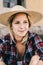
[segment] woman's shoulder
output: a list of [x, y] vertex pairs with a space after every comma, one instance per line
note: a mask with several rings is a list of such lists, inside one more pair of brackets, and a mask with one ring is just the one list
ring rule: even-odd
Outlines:
[[29, 38], [36, 37], [34, 36], [39, 36], [37, 33], [33, 32], [28, 32], [29, 34]]
[[29, 39], [31, 39], [35, 41], [39, 41], [42, 42], [42, 39], [39, 34], [32, 32], [33, 33], [29, 32], [30, 36], [29, 34]]
[[8, 42], [6, 43], [10, 42], [11, 39], [10, 34], [8, 34], [0, 38], [0, 43], [6, 44], [4, 43]]
[[10, 40], [11, 38], [10, 34], [8, 34], [4, 36], [5, 41], [6, 40]]

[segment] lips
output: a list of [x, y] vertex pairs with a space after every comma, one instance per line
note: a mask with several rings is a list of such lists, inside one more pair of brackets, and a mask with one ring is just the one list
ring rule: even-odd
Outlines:
[[22, 33], [26, 31], [28, 29], [24, 28], [26, 29], [20, 29], [17, 31]]
[[20, 31], [19, 29], [19, 32], [24, 32], [26, 30], [22, 30]]

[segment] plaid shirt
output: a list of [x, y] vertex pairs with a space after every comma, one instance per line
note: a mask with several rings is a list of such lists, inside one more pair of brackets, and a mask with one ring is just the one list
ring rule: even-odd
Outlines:
[[38, 34], [28, 32], [29, 35], [25, 45], [26, 45], [25, 53], [24, 54], [22, 58], [22, 60], [18, 60], [18, 55], [15, 42], [12, 40], [9, 34], [0, 39], [0, 60], [4, 60], [2, 61], [5, 62], [6, 65], [29, 65], [29, 63], [31, 59], [32, 56], [36, 54], [38, 54], [39, 55], [41, 60], [43, 60], [43, 43], [39, 35], [36, 35]]

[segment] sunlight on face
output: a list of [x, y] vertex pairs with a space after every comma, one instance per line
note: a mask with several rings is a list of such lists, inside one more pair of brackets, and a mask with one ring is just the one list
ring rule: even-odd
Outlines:
[[25, 36], [28, 30], [29, 24], [28, 19], [26, 15], [27, 14], [17, 14], [13, 20], [12, 25], [13, 30], [15, 37], [16, 35], [21, 37]]

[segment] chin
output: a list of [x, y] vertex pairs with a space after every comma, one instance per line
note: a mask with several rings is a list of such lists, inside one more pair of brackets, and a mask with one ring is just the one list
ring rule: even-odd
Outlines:
[[26, 35], [27, 32], [21, 33], [19, 31], [18, 36], [22, 37]]
[[27, 34], [20, 34], [19, 36], [23, 37], [24, 36]]

